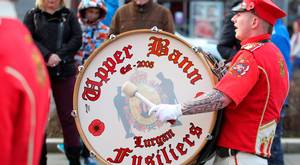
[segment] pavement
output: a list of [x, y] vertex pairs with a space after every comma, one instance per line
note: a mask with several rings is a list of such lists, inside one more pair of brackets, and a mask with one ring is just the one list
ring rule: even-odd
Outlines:
[[[299, 165], [300, 163], [300, 138], [284, 138], [283, 137], [282, 142], [284, 149], [284, 159], [285, 165]], [[47, 160], [48, 165], [68, 165], [68, 162], [64, 154], [58, 151], [58, 150], [56, 147], [57, 144], [63, 142], [63, 140], [59, 138], [55, 139], [54, 139], [50, 138], [52, 139], [47, 139], [48, 155], [48, 162]], [[209, 161], [204, 165], [212, 165], [213, 161], [213, 159]], [[101, 165], [99, 162], [98, 165]], [[82, 163], [83, 165], [83, 160]]]
[[[64, 154], [62, 153], [48, 153], [48, 160], [47, 164], [50, 165], [68, 165], [68, 162]], [[300, 159], [300, 153], [285, 153], [284, 155], [284, 159], [285, 165], [299, 165]], [[213, 161], [214, 160], [210, 160], [204, 165], [212, 165]], [[101, 163], [97, 164], [100, 165], [100, 164]], [[82, 163], [83, 165], [83, 160]]]

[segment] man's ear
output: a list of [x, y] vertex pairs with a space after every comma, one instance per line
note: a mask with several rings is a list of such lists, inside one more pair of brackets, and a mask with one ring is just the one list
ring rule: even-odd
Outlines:
[[260, 18], [256, 17], [258, 16], [253, 16], [252, 21], [251, 27], [253, 28], [257, 28], [259, 25], [260, 20], [261, 22]]

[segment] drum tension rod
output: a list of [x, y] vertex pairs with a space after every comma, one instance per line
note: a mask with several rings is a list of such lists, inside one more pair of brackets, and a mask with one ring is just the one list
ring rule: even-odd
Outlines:
[[116, 38], [116, 35], [112, 34], [110, 34], [109, 39], [112, 40]]
[[157, 26], [153, 26], [151, 29], [151, 31], [155, 32], [159, 32], [159, 30]]
[[211, 140], [215, 137], [209, 133], [208, 133], [205, 138], [207, 140]]
[[77, 66], [79, 67], [77, 68], [79, 72], [83, 70], [84, 68], [84, 66], [83, 65], [79, 65], [81, 66]]
[[198, 53], [202, 53], [203, 54], [206, 61], [211, 70], [216, 77], [217, 75], [218, 80], [219, 80], [224, 76], [227, 71], [227, 67], [224, 62], [224, 60], [220, 60], [218, 59], [210, 53], [208, 52], [203, 51], [201, 47], [193, 47], [194, 52]]
[[192, 48], [195, 53], [199, 53], [201, 49], [201, 48], [195, 46], [193, 47]]
[[72, 110], [71, 115], [71, 116], [75, 118], [78, 117], [77, 112], [77, 110]]
[[96, 157], [96, 155], [94, 151], [90, 151], [90, 154], [91, 158], [95, 159]]

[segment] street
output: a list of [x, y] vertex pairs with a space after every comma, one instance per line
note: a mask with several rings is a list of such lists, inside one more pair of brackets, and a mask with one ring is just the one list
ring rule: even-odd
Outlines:
[[[66, 158], [64, 154], [60, 153], [49, 153], [48, 156], [48, 165], [68, 165], [67, 159]], [[289, 153], [284, 155], [285, 163], [285, 165], [299, 165], [300, 159], [300, 154], [298, 153]], [[207, 161], [206, 165], [212, 165], [212, 160], [208, 162]]]

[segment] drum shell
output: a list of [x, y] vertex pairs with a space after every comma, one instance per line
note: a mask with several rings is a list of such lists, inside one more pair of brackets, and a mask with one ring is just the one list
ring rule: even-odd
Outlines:
[[[158, 122], [154, 116], [147, 116], [146, 113], [149, 108], [136, 98], [127, 98], [121, 93], [120, 88], [125, 81], [130, 81], [137, 85], [140, 93], [156, 104], [163, 103], [173, 104], [188, 101], [212, 89], [217, 80], [211, 72], [209, 67], [201, 52], [195, 53], [190, 45], [172, 34], [165, 32], [155, 32], [145, 29], [143, 30], [137, 30], [124, 33], [111, 40], [106, 41], [101, 47], [95, 50], [85, 63], [77, 78], [74, 93], [74, 107], [76, 114], [76, 124], [80, 134], [84, 142], [90, 151], [95, 154], [96, 158], [101, 162], [107, 164], [117, 164], [117, 157], [120, 164], [126, 164], [133, 163], [133, 161], [139, 161], [138, 156], [142, 157], [141, 161], [143, 165], [146, 161], [163, 162], [171, 161], [175, 164], [187, 164], [198, 158], [200, 153], [204, 155], [203, 149], [210, 141], [206, 139], [207, 135], [212, 134], [217, 120], [217, 113], [215, 112], [180, 117], [176, 125], [172, 125]], [[116, 155], [126, 151], [120, 148], [128, 148], [128, 155], [122, 161]], [[146, 144], [152, 139], [156, 139], [153, 145]], [[196, 76], [201, 74], [201, 79]], [[150, 156], [152, 159], [145, 159]], [[161, 156], [161, 160], [157, 159]]]

